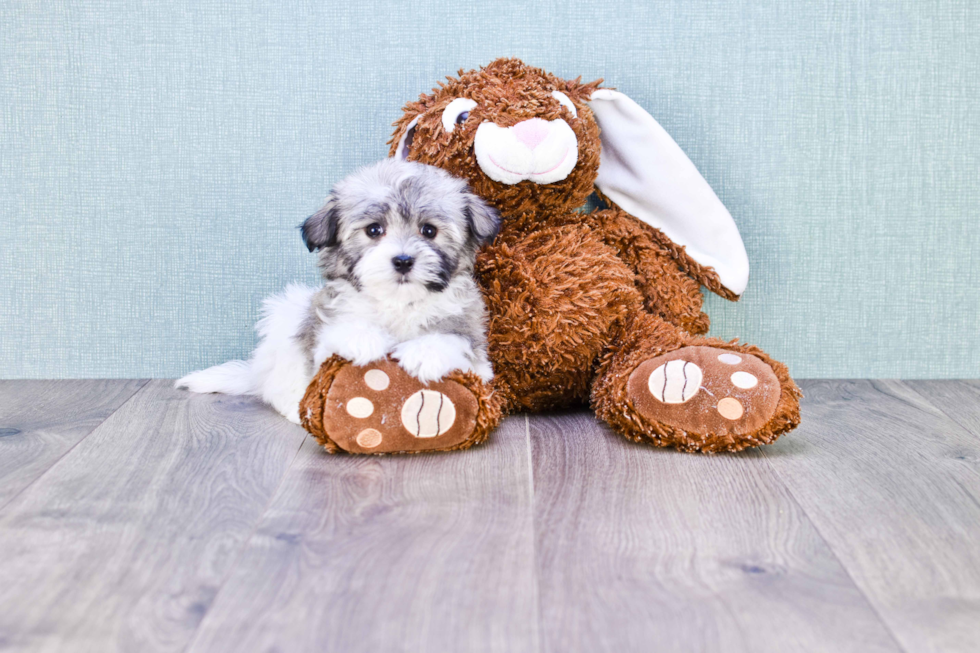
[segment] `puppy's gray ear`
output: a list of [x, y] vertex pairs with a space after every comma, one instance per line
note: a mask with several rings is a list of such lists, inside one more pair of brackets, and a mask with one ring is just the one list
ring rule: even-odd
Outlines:
[[498, 211], [476, 195], [469, 194], [465, 212], [471, 234], [480, 245], [492, 243], [499, 231], [501, 223], [501, 217]]
[[332, 194], [324, 206], [319, 211], [307, 218], [301, 227], [302, 240], [310, 252], [326, 247], [331, 247], [337, 244], [339, 212], [336, 203], [336, 199]]

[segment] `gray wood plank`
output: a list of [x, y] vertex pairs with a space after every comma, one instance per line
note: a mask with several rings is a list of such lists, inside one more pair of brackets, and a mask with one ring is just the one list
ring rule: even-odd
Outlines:
[[740, 455], [694, 456], [627, 442], [586, 414], [566, 414], [554, 418], [534, 417], [530, 424], [534, 467], [536, 544], [543, 650], [559, 652], [586, 651], [780, 651], [898, 651], [898, 645], [808, 519], [763, 458]]
[[65, 380], [51, 381], [29, 380], [0, 380], [0, 507], [4, 506], [15, 496], [37, 479], [61, 457], [131, 397], [147, 380]]
[[173, 390], [169, 381], [152, 381], [0, 512], [0, 649], [22, 651], [183, 651], [306, 436], [304, 431], [253, 399], [215, 395], [201, 396]]
[[940, 380], [920, 381], [908, 381], [904, 383], [922, 396], [952, 420], [974, 435], [980, 437], [980, 381], [974, 380]]
[[805, 382], [804, 420], [796, 436], [780, 441], [763, 453], [907, 651], [977, 651], [980, 635], [980, 442], [902, 382], [828, 381]]
[[464, 452], [390, 457], [327, 456], [311, 441], [306, 442], [248, 548], [205, 619], [190, 651], [345, 651], [536, 651], [536, 627], [529, 467], [525, 417], [508, 418], [486, 445]]

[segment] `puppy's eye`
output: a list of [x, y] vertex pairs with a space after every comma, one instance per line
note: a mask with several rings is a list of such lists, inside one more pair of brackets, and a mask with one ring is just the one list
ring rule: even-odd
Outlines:
[[468, 118], [469, 114], [477, 105], [475, 101], [465, 98], [456, 98], [449, 103], [443, 112], [442, 117], [442, 122], [444, 129], [448, 132], [452, 132], [457, 124], [462, 124]]
[[370, 224], [365, 229], [366, 234], [371, 238], [376, 238], [380, 237], [384, 234], [384, 230], [383, 226], [377, 223]]
[[571, 113], [573, 117], [577, 117], [577, 111], [574, 105], [568, 96], [558, 91], [553, 91], [552, 95], [560, 104], [568, 109]]
[[438, 229], [432, 225], [426, 224], [421, 227], [421, 233], [425, 238], [430, 239], [435, 238], [438, 232]]

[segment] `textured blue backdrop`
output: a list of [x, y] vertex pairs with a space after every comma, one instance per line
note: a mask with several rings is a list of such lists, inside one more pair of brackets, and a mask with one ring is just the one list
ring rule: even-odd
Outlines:
[[564, 76], [602, 77], [646, 107], [688, 152], [739, 222], [754, 271], [742, 302], [708, 301], [714, 334], [755, 342], [786, 362], [797, 376], [980, 377], [980, 38], [980, 4], [973, 0], [706, 1], [489, 3], [286, 0], [245, 2], [189, 0], [161, 2], [3, 1], [0, 10], [0, 377], [172, 376], [249, 352], [259, 300], [292, 280], [314, 281], [312, 256], [305, 252], [295, 227], [324, 197], [330, 185], [354, 167], [381, 158], [398, 108], [447, 74], [510, 54]]

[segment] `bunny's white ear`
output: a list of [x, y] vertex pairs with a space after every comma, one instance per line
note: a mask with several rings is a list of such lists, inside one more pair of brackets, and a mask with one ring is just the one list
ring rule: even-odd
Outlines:
[[393, 158], [400, 160], [408, 159], [409, 149], [413, 141], [415, 130], [420, 116], [417, 116], [411, 120], [400, 138]]
[[684, 246], [687, 254], [699, 264], [713, 268], [724, 286], [736, 295], [741, 295], [748, 281], [748, 259], [740, 235], [732, 217], [694, 165], [677, 144], [650, 114], [624, 94], [610, 89], [597, 89], [588, 103], [600, 127], [602, 146], [600, 164], [596, 185], [601, 192], [625, 211], [661, 231], [676, 244]]

